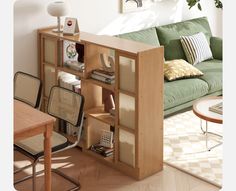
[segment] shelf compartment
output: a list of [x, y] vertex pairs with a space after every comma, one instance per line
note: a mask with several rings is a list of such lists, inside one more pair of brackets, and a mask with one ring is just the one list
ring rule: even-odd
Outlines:
[[119, 89], [125, 90], [129, 92], [135, 92], [135, 81], [136, 81], [135, 77], [136, 71], [135, 64], [135, 60], [136, 59], [123, 56], [119, 56]]
[[93, 79], [89, 78], [85, 79], [82, 79], [82, 81], [88, 82], [99, 86], [106, 89], [110, 90], [114, 92], [115, 90], [115, 85], [113, 84], [107, 84], [103, 82]]
[[90, 73], [94, 70], [96, 69], [100, 69], [104, 67], [103, 62], [104, 60], [101, 59], [101, 54], [103, 54], [107, 56], [110, 56], [114, 61], [115, 57], [115, 53], [114, 49], [106, 48], [105, 47], [90, 43], [86, 43], [85, 50], [85, 60], [86, 66], [85, 71], [87, 76], [85, 77], [89, 77]]
[[98, 107], [96, 107], [88, 110], [84, 112], [86, 113], [84, 114], [88, 114], [87, 115], [107, 124], [113, 126], [115, 125], [115, 117], [111, 115], [111, 114], [104, 111], [104, 107], [102, 106]]
[[125, 94], [121, 93], [119, 93], [119, 125], [120, 125], [133, 129], [135, 129], [135, 98]]
[[57, 40], [52, 38], [42, 38], [43, 42], [44, 49], [43, 50], [43, 61], [46, 63], [53, 64], [54, 66], [56, 65], [57, 45]]
[[79, 71], [77, 71], [65, 66], [61, 67], [58, 67], [58, 70], [61, 71], [72, 74], [76, 76], [78, 76], [82, 78], [84, 77], [84, 73]]
[[64, 72], [73, 73], [71, 74], [82, 76], [80, 75], [84, 73], [84, 66], [85, 68], [84, 61], [84, 45], [82, 44], [66, 40], [63, 40], [61, 44], [61, 47], [63, 55], [62, 55], [60, 64], [59, 65], [63, 71], [64, 70], [66, 71]]
[[85, 139], [87, 140], [85, 149], [86, 147], [88, 150], [91, 146], [92, 145], [99, 143], [100, 141], [102, 130], [105, 130], [110, 131], [110, 125], [99, 120], [97, 118], [91, 117], [88, 116], [86, 119], [87, 123], [86, 128], [86, 137]]
[[120, 129], [119, 130], [119, 161], [120, 161], [133, 167], [135, 167], [135, 135], [130, 133], [127, 131]]

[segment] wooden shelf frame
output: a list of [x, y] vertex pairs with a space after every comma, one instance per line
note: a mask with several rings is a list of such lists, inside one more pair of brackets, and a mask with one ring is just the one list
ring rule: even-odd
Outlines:
[[[164, 78], [163, 74], [164, 54], [164, 48], [149, 45], [120, 38], [103, 35], [98, 35], [82, 32], [78, 35], [73, 36], [69, 36], [58, 33], [53, 33], [51, 28], [38, 29], [39, 66], [40, 76], [45, 87], [45, 79], [44, 66], [53, 67], [55, 71], [55, 85], [58, 85], [58, 73], [61, 71], [80, 77], [81, 83], [81, 93], [85, 98], [85, 104], [84, 108], [86, 120], [84, 125], [85, 139], [82, 145], [82, 151], [104, 163], [125, 173], [137, 179], [142, 179], [162, 170], [163, 168], [163, 88]], [[84, 57], [85, 69], [83, 73], [63, 66], [63, 43], [64, 39], [70, 41], [84, 45]], [[90, 78], [91, 71], [101, 67], [99, 56], [100, 53], [104, 53], [109, 54], [110, 50], [114, 51], [115, 63], [115, 84], [108, 84]], [[99, 134], [94, 135], [102, 129], [109, 129], [111, 125], [114, 127], [114, 152], [112, 157], [104, 157], [87, 149], [99, 139]], [[134, 128], [127, 127], [119, 123], [120, 112], [119, 107], [119, 95], [121, 94], [134, 98]], [[120, 161], [119, 153], [122, 151], [119, 145], [119, 138], [120, 130], [129, 133], [134, 137], [134, 165], [129, 165], [124, 161]], [[131, 90], [120, 87], [120, 80], [124, 80], [120, 71], [120, 56], [133, 60], [135, 65], [134, 78], [133, 77], [134, 88]], [[102, 102], [102, 88], [111, 91], [115, 96], [115, 103], [116, 111], [114, 116], [104, 111], [104, 106]], [[54, 59], [53, 63], [49, 63], [45, 62], [45, 40], [50, 40], [54, 42], [54, 52], [52, 56]], [[44, 93], [43, 105], [47, 105], [47, 98]], [[96, 124], [102, 124], [101, 126]]]

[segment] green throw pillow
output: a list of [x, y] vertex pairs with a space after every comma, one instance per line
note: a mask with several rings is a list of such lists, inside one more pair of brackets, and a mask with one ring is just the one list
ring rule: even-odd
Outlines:
[[182, 59], [175, 59], [177, 60], [166, 61], [164, 65], [164, 76], [166, 80], [171, 81], [184, 78], [189, 78], [201, 76], [204, 74], [198, 69], [184, 60]]

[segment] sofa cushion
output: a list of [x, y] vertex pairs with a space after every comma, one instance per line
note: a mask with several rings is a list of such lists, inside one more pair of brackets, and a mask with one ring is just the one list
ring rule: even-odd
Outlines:
[[216, 37], [211, 37], [210, 41], [210, 45], [213, 55], [214, 58], [217, 59], [222, 60], [222, 47], [223, 43], [222, 42], [222, 38]]
[[128, 33], [117, 35], [117, 37], [123, 38], [136, 41], [141, 42], [152, 45], [157, 46], [159, 47], [160, 45], [159, 41], [157, 36], [156, 29], [155, 27], [151, 28], [138, 31]]
[[165, 79], [169, 81], [173, 81], [178, 79], [189, 78], [197, 77], [203, 75], [203, 73], [199, 70], [184, 60], [182, 59], [175, 59], [177, 60], [166, 61], [164, 65], [164, 75]]
[[157, 32], [160, 44], [164, 46], [165, 48], [165, 59], [167, 60], [180, 59], [186, 59], [180, 40], [180, 36], [184, 36], [191, 35], [195, 34], [199, 32], [203, 32], [207, 38], [209, 45], [210, 43], [210, 38], [212, 35], [208, 21], [206, 17], [200, 17], [202, 18], [198, 18], [181, 22], [176, 23], [157, 27]]
[[180, 105], [198, 98], [207, 94], [208, 94], [208, 84], [204, 81], [200, 79], [196, 78], [192, 79], [186, 79], [178, 80], [170, 82], [165, 81], [164, 86], [164, 110]]
[[204, 33], [201, 32], [196, 34], [188, 36], [181, 36], [181, 38], [180, 40], [187, 59], [189, 63], [194, 65], [198, 63], [209, 59], [213, 59], [212, 53], [210, 47], [204, 34]]
[[214, 60], [205, 61], [200, 63], [194, 66], [203, 72], [204, 74], [203, 76], [199, 77], [199, 78], [203, 80], [208, 84], [209, 88], [209, 94], [214, 92], [222, 90], [222, 82], [223, 84], [222, 77], [222, 62], [223, 61], [214, 59]]

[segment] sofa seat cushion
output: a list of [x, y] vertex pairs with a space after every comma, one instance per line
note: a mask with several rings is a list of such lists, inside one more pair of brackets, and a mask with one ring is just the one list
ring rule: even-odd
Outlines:
[[171, 24], [157, 27], [157, 33], [159, 40], [160, 44], [164, 46], [165, 48], [165, 52], [164, 52], [166, 61], [167, 60], [180, 59], [185, 59], [186, 61], [186, 57], [181, 44], [180, 40], [180, 36], [186, 36], [195, 34], [199, 32], [203, 32], [205, 35], [209, 44], [210, 44], [210, 38], [212, 35], [210, 27], [208, 21], [206, 17], [200, 17], [202, 18], [198, 18], [181, 22]]
[[159, 47], [160, 45], [157, 35], [155, 26], [151, 28], [142, 30], [128, 33], [117, 35], [118, 37], [126, 39], [140, 42], [152, 45], [157, 46]]
[[223, 61], [214, 59], [214, 60], [205, 61], [195, 65], [195, 67], [202, 71], [204, 74], [203, 76], [199, 77], [199, 78], [203, 80], [208, 84], [209, 88], [209, 94], [218, 91], [222, 90], [222, 82], [223, 84], [222, 77], [222, 62]]
[[192, 79], [183, 79], [170, 82], [165, 81], [164, 86], [164, 110], [180, 105], [198, 98], [207, 94], [208, 94], [208, 84], [204, 81], [200, 79], [196, 78]]

